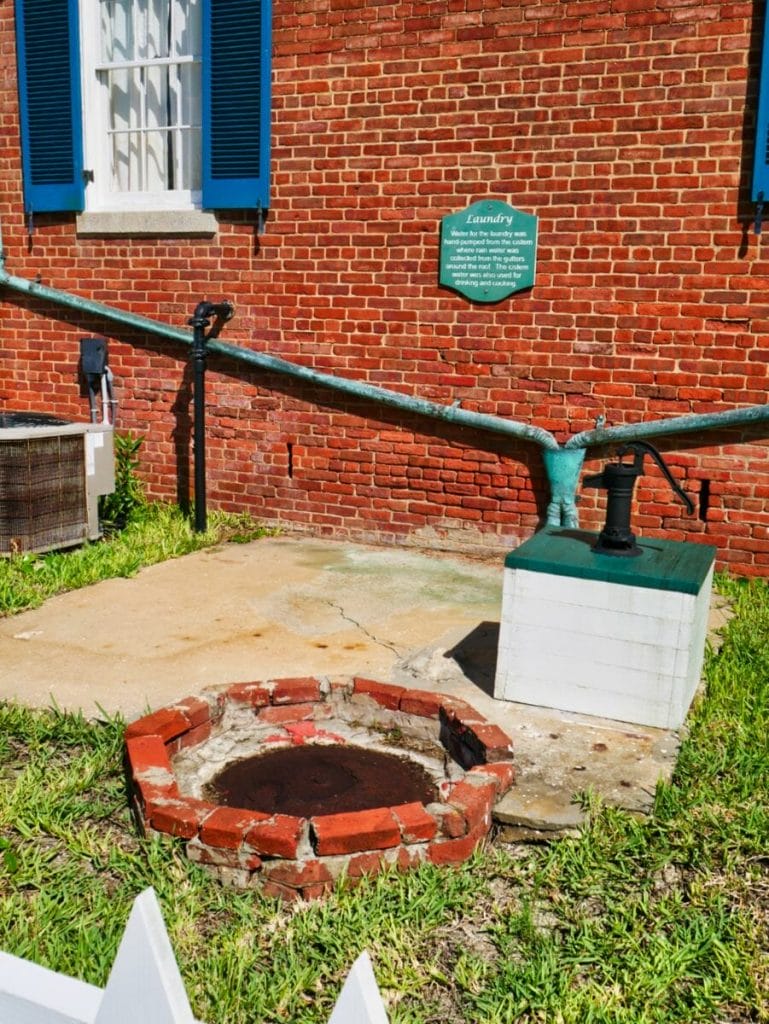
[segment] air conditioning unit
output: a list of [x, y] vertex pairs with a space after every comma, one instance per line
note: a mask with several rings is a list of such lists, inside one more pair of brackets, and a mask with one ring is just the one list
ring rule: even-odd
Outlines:
[[100, 536], [98, 513], [98, 496], [114, 491], [114, 459], [113, 430], [111, 425], [67, 422], [44, 414], [0, 412], [0, 554], [44, 551], [72, 546]]

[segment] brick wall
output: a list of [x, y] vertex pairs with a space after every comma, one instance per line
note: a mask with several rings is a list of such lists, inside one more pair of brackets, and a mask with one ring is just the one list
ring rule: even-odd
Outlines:
[[[0, 203], [8, 270], [183, 327], [201, 297], [232, 299], [238, 311], [221, 340], [429, 399], [538, 424], [564, 440], [604, 415], [609, 425], [765, 402], [768, 264], [752, 231], [749, 192], [760, 23], [752, 4], [685, 0], [586, 0], [546, 3], [525, 0], [438, 0], [276, 0], [274, 24], [274, 116], [272, 208], [263, 236], [249, 215], [223, 215], [215, 239], [78, 238], [72, 216], [39, 216], [29, 236], [22, 213], [11, 5], [1, 11]], [[329, 392], [212, 357], [209, 364], [209, 504], [332, 535], [439, 546], [508, 548], [535, 529], [547, 504], [539, 448], [341, 398]], [[143, 472], [152, 495], [174, 499], [190, 489], [191, 377], [186, 350], [7, 293], [3, 297], [0, 402], [85, 418], [88, 409], [77, 378], [78, 338], [93, 332], [108, 335], [123, 426], [145, 435]], [[636, 525], [642, 532], [717, 543], [721, 566], [761, 574], [769, 563], [769, 455], [764, 428], [661, 440], [674, 472], [700, 506], [687, 518], [655, 470], [640, 482]], [[437, 286], [439, 219], [482, 198], [498, 198], [540, 218], [535, 288], [484, 307]], [[581, 506], [585, 526], [601, 525], [595, 495], [588, 491]], [[585, 469], [594, 471], [607, 453], [593, 451]]]

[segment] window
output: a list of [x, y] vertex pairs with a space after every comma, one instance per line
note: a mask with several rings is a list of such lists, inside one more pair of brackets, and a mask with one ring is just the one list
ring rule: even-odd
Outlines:
[[201, 203], [202, 109], [201, 80], [201, 6], [199, 0], [88, 0], [84, 6], [82, 51], [85, 165], [93, 171], [93, 181], [86, 186], [85, 197], [87, 209], [139, 209], [199, 207]]
[[270, 0], [16, 0], [16, 27], [25, 207], [27, 212], [96, 209], [126, 210], [260, 208], [268, 207], [270, 68]]

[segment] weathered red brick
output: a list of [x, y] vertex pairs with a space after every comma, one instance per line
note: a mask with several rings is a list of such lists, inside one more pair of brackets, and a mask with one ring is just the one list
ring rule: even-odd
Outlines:
[[498, 797], [504, 794], [514, 784], [516, 776], [516, 765], [511, 761], [500, 761], [495, 763], [489, 763], [471, 768], [468, 775], [474, 778], [487, 778], [495, 782]]
[[152, 815], [164, 807], [180, 798], [180, 794], [175, 781], [165, 785], [161, 786], [140, 780], [134, 780], [134, 792], [146, 823], [151, 821]]
[[347, 863], [345, 872], [348, 878], [359, 878], [366, 875], [374, 875], [380, 872], [387, 864], [382, 852], [376, 851], [366, 851], [366, 852], [355, 854], [349, 857]]
[[429, 812], [436, 820], [440, 834], [451, 838], [457, 838], [466, 834], [467, 830], [467, 823], [464, 814], [452, 806], [435, 804], [429, 805]]
[[206, 721], [201, 724], [191, 729], [177, 738], [174, 742], [177, 750], [185, 749], [203, 742], [210, 737], [213, 728], [211, 721]]
[[485, 723], [487, 720], [479, 711], [466, 701], [446, 695], [442, 695], [441, 706], [448, 717], [464, 724], [471, 723]]
[[406, 689], [401, 696], [399, 707], [402, 712], [423, 717], [437, 718], [444, 699], [444, 695], [427, 691], [411, 689]]
[[448, 802], [460, 811], [464, 816], [467, 822], [467, 830], [471, 833], [478, 828], [484, 827], [487, 831], [491, 823], [491, 811], [497, 792], [496, 782], [492, 781], [481, 785], [476, 785], [464, 780], [458, 782], [452, 787]]
[[404, 687], [384, 683], [356, 676], [353, 681], [353, 693], [365, 695], [370, 697], [383, 707], [393, 710], [398, 710], [402, 695], [405, 691]]
[[211, 721], [211, 707], [208, 701], [192, 696], [173, 703], [171, 710], [177, 710], [181, 712], [188, 721], [191, 728], [195, 728]]
[[295, 901], [303, 898], [303, 893], [301, 889], [269, 879], [265, 879], [262, 884], [261, 888], [264, 895], [269, 898], [277, 898], [289, 901]]
[[292, 722], [297, 722], [314, 718], [317, 704], [304, 702], [283, 706], [276, 706], [264, 707], [259, 713], [259, 721], [268, 723], [281, 724]]
[[499, 726], [492, 724], [472, 725], [472, 732], [482, 746], [487, 761], [492, 762], [509, 760], [512, 755], [512, 740]]
[[190, 839], [197, 835], [201, 824], [214, 809], [213, 805], [191, 798], [180, 798], [154, 806], [149, 817], [150, 826], [157, 831], [186, 839]]
[[400, 841], [400, 828], [388, 808], [377, 808], [369, 810], [314, 817], [311, 820], [311, 827], [314, 834], [316, 851], [319, 855], [344, 854], [362, 851], [383, 849], [399, 845]]
[[243, 703], [259, 708], [265, 707], [269, 705], [271, 696], [270, 691], [262, 682], [242, 682], [241, 683], [233, 684], [227, 688], [226, 693], [227, 699], [231, 700], [238, 703]]
[[319, 680], [313, 677], [300, 677], [275, 680], [272, 695], [272, 703], [276, 705], [287, 704], [298, 704], [320, 700], [321, 696]]
[[258, 812], [223, 806], [217, 807], [201, 825], [200, 836], [202, 842], [213, 847], [232, 849], [237, 849], [242, 845], [249, 830], [261, 822], [268, 819], [268, 815]]
[[432, 864], [441, 865], [458, 864], [468, 859], [474, 851], [485, 839], [487, 832], [483, 829], [479, 829], [460, 838], [454, 839], [436, 839], [427, 846], [427, 858]]
[[258, 871], [262, 865], [262, 860], [257, 854], [239, 849], [232, 849], [209, 846], [194, 839], [187, 846], [187, 853], [190, 859], [198, 863], [250, 871]]
[[278, 814], [267, 820], [256, 824], [245, 833], [245, 840], [246, 844], [262, 855], [284, 857], [292, 859], [296, 857], [299, 843], [305, 823], [305, 819], [287, 815]]
[[169, 756], [165, 743], [157, 734], [143, 735], [141, 734], [130, 738], [126, 742], [126, 752], [133, 776], [135, 777], [153, 770], [173, 774]]
[[273, 882], [298, 888], [318, 884], [333, 884], [333, 877], [326, 864], [316, 858], [311, 860], [268, 862], [264, 862], [263, 876]]
[[142, 736], [156, 735], [166, 742], [172, 740], [183, 733], [189, 730], [191, 723], [181, 711], [168, 708], [163, 708], [133, 722], [127, 726], [125, 734], [126, 739]]
[[414, 802], [406, 804], [398, 805], [389, 808], [399, 825], [403, 841], [407, 843], [412, 843], [430, 840], [437, 834], [437, 821], [425, 809], [421, 803]]

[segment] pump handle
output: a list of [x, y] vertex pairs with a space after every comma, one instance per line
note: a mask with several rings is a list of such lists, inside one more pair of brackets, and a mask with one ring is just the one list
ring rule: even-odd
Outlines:
[[620, 457], [629, 452], [634, 453], [634, 466], [639, 475], [643, 475], [643, 461], [645, 454], [649, 454], [654, 460], [672, 488], [686, 507], [689, 514], [694, 514], [694, 504], [690, 497], [686, 494], [671, 474], [670, 469], [664, 461], [659, 451], [649, 442], [638, 440], [621, 446], [617, 451]]

